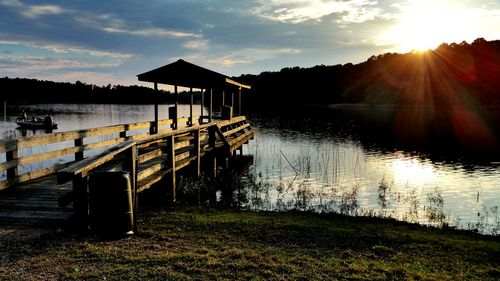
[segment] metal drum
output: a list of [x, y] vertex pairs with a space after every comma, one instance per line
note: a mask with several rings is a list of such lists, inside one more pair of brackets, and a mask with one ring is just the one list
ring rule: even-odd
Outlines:
[[131, 183], [131, 178], [128, 172], [94, 172], [89, 177], [89, 209], [90, 229], [97, 234], [105, 236], [125, 236], [133, 234], [134, 221], [133, 214], [133, 203]]

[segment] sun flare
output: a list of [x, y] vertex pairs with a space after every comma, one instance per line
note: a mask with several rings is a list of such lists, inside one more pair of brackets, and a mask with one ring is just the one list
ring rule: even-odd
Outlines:
[[409, 1], [409, 3], [400, 7], [401, 13], [397, 18], [397, 24], [381, 35], [378, 39], [384, 44], [394, 45], [395, 51], [406, 52], [416, 50], [422, 51], [435, 48], [440, 44], [444, 42], [452, 42], [456, 41], [460, 42], [467, 39], [474, 39], [474, 22], [469, 20], [471, 16], [470, 11], [465, 11], [460, 5], [454, 2], [442, 1], [431, 1], [424, 0], [420, 1]]

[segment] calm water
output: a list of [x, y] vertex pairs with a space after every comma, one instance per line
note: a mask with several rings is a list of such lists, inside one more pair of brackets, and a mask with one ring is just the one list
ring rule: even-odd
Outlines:
[[[388, 116], [395, 115], [385, 109], [361, 108], [346, 109], [321, 109], [321, 114], [306, 114], [298, 118], [288, 112], [275, 117], [262, 114], [249, 116], [256, 138], [244, 147], [244, 153], [253, 155], [254, 160], [250, 169], [255, 185], [253, 189], [248, 191], [247, 208], [269, 210], [283, 210], [296, 209], [323, 212], [333, 211], [353, 215], [374, 215], [390, 217], [408, 221], [439, 226], [445, 224], [466, 229], [477, 229], [483, 233], [498, 234], [500, 225], [500, 160], [495, 153], [485, 153], [490, 156], [472, 160], [462, 155], [468, 154], [456, 149], [455, 144], [441, 134], [442, 130], [426, 129], [426, 136], [434, 141], [419, 143], [407, 141], [408, 132], [392, 132], [387, 131]], [[26, 110], [43, 114], [48, 112], [52, 114], [59, 125], [58, 131], [62, 131], [125, 123], [152, 120], [154, 106], [142, 105], [54, 105], [23, 106]], [[20, 109], [10, 107], [7, 113], [7, 122], [0, 121], [1, 138], [44, 133], [31, 131], [25, 132], [18, 131], [13, 121]], [[464, 130], [457, 130], [461, 135], [459, 143], [464, 147], [476, 141], [477, 133], [468, 138], [463, 137]], [[167, 118], [167, 106], [160, 106], [160, 118]], [[423, 128], [411, 123], [408, 131], [413, 133]], [[189, 107], [180, 105], [181, 115], [189, 115]], [[365, 121], [376, 119], [376, 125]], [[452, 148], [444, 152], [440, 146]], [[194, 114], [200, 114], [198, 105]], [[439, 149], [435, 148], [434, 143], [440, 144]], [[475, 145], [481, 148], [486, 145]], [[480, 149], [477, 153], [486, 152]]]

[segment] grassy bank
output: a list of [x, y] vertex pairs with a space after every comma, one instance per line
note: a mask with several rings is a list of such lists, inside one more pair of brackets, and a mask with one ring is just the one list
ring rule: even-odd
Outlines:
[[291, 213], [261, 213], [230, 211], [216, 211], [184, 210], [142, 212], [137, 234], [129, 238], [107, 242], [93, 237], [79, 237], [63, 232], [14, 238], [10, 236], [0, 236], [0, 280], [30, 279], [34, 280], [47, 279], [152, 280], [200, 280], [332, 280], [337, 279], [360, 280], [412, 279], [433, 280], [454, 280], [463, 279], [498, 280], [500, 276], [500, 239], [458, 231], [444, 231], [382, 219], [339, 217]]

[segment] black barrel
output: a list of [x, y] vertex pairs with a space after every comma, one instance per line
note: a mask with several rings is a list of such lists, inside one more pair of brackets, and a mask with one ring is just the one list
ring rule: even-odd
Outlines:
[[133, 234], [134, 221], [133, 216], [133, 204], [131, 182], [131, 178], [128, 172], [94, 172], [89, 177], [89, 207], [90, 229], [97, 234], [110, 237], [125, 236]]

